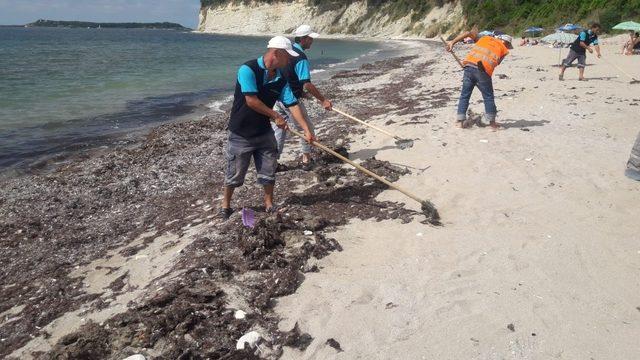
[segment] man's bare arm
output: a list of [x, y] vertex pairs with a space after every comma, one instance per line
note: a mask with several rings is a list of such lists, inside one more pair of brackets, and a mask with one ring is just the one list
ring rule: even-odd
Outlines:
[[300, 126], [304, 130], [305, 139], [309, 142], [315, 141], [315, 136], [312, 134], [305, 118], [302, 111], [298, 105], [295, 105], [288, 108], [292, 115], [294, 119]]
[[264, 104], [256, 95], [245, 95], [245, 100], [248, 106], [255, 111], [268, 117], [276, 120], [276, 125], [282, 128], [286, 128], [286, 122], [282, 116], [278, 113]]
[[460, 34], [450, 42], [449, 42], [447, 47], [447, 51], [451, 52], [453, 50], [453, 46], [457, 43], [468, 37], [470, 37], [475, 40], [478, 36], [478, 30], [477, 26], [474, 26], [471, 30]]
[[331, 110], [332, 106], [332, 105], [331, 101], [327, 100], [315, 86], [315, 85], [310, 82], [308, 82], [304, 84], [304, 89], [306, 90], [319, 101], [321, 102], [323, 107], [327, 110]]

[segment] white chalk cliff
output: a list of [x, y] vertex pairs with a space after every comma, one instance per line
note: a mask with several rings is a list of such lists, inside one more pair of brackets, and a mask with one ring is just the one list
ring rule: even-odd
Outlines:
[[446, 3], [440, 7], [434, 7], [424, 16], [417, 18], [412, 10], [405, 14], [397, 14], [391, 15], [387, 5], [376, 7], [367, 6], [367, 0], [356, 1], [343, 5], [334, 5], [328, 8], [310, 5], [308, 0], [295, 0], [288, 2], [265, 3], [259, 1], [243, 2], [228, 2], [217, 5], [205, 6], [200, 9], [198, 32], [251, 35], [288, 34], [297, 26], [304, 23], [310, 25], [323, 34], [387, 38], [394, 37], [432, 37], [438, 34], [447, 33], [459, 30], [463, 24], [462, 6], [460, 1]]

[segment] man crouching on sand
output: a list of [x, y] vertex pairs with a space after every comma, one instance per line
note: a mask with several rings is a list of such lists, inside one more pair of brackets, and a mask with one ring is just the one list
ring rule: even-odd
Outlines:
[[[508, 49], [513, 49], [511, 36], [507, 35], [502, 35], [492, 36], [483, 36], [479, 39], [463, 61], [464, 70], [462, 91], [458, 106], [456, 124], [459, 127], [467, 127], [465, 123], [471, 95], [473, 91], [474, 87], [478, 87], [483, 97], [485, 108], [484, 120], [495, 130], [501, 126], [496, 122], [497, 110], [495, 103], [493, 86], [491, 77], [495, 69], [509, 52]], [[447, 51], [451, 52], [455, 44], [469, 36], [474, 40], [478, 38], [478, 32], [476, 27], [470, 31], [461, 34], [450, 42], [447, 47]]]
[[297, 53], [293, 51], [291, 42], [286, 37], [278, 36], [269, 40], [267, 52], [261, 57], [247, 62], [239, 68], [232, 109], [228, 126], [229, 132], [226, 153], [227, 164], [226, 169], [224, 195], [220, 216], [226, 220], [232, 215], [231, 200], [235, 188], [243, 184], [252, 157], [257, 171], [257, 182], [264, 186], [264, 203], [267, 212], [276, 212], [273, 197], [278, 150], [277, 143], [269, 119], [274, 119], [279, 128], [288, 129], [285, 119], [278, 113], [272, 109], [277, 100], [288, 107], [294, 118], [303, 130], [306, 139], [309, 143], [315, 140], [298, 105], [286, 78], [279, 69], [287, 65], [290, 57], [298, 57]]

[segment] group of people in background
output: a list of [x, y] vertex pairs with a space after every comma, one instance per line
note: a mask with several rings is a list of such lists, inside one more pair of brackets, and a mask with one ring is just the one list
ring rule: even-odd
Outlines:
[[[225, 220], [232, 214], [231, 199], [235, 188], [242, 186], [252, 158], [257, 172], [257, 182], [264, 187], [264, 201], [266, 213], [279, 211], [273, 199], [276, 172], [287, 170], [278, 162], [284, 149], [287, 130], [292, 126], [305, 134], [301, 142], [301, 169], [308, 170], [312, 168], [311, 147], [315, 140], [314, 125], [306, 111], [305, 102], [309, 94], [327, 110], [332, 110], [332, 103], [311, 82], [311, 65], [305, 53], [319, 35], [309, 25], [302, 25], [293, 32], [294, 43], [284, 36], [277, 36], [271, 39], [263, 56], [245, 63], [238, 70], [234, 99], [228, 127], [229, 131], [226, 149], [226, 160], [224, 198], [219, 212]], [[497, 113], [492, 76], [496, 69], [513, 48], [511, 36], [501, 33], [494, 33], [481, 36], [475, 26], [472, 30], [464, 32], [447, 43], [446, 50], [452, 52], [455, 45], [460, 42], [470, 42], [475, 44], [460, 64], [463, 68], [462, 87], [457, 109], [456, 126], [462, 128], [471, 127], [466, 117], [472, 92], [476, 87], [482, 93], [485, 110], [483, 118], [473, 120], [478, 126], [489, 125], [490, 129], [496, 130], [502, 127], [496, 121]], [[561, 65], [559, 80], [564, 80], [565, 71], [576, 59], [579, 72], [579, 80], [583, 81], [587, 52], [601, 56], [598, 38], [602, 28], [597, 22], [581, 31], [571, 45], [569, 53]], [[638, 33], [634, 33], [623, 49], [624, 54], [633, 53], [640, 44]], [[522, 37], [521, 46], [533, 44], [527, 39]]]
[[534, 46], [539, 44], [539, 41], [536, 39], [530, 39], [524, 36], [523, 36], [520, 41], [519, 46]]

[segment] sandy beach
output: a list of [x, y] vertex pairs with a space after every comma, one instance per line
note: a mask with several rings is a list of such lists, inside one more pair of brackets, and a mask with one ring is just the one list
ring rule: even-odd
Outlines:
[[[558, 50], [544, 47], [516, 47], [494, 74], [498, 120], [505, 128], [494, 133], [487, 128], [456, 129], [453, 124], [462, 75], [453, 58], [433, 42], [403, 41], [403, 56], [337, 73], [319, 85], [341, 109], [414, 142], [412, 149], [398, 149], [392, 139], [309, 104], [321, 141], [435, 204], [443, 221], [438, 226], [427, 222], [416, 202], [323, 155], [313, 172], [301, 171], [294, 160], [295, 139], [284, 157], [291, 170], [280, 173], [275, 196], [289, 208], [281, 217], [267, 217], [262, 211], [254, 174], [237, 194], [237, 205], [254, 209], [259, 222], [255, 229], [244, 229], [238, 212], [225, 224], [213, 216], [221, 194], [226, 114], [211, 114], [193, 121], [160, 126], [139, 143], [82, 156], [54, 170], [3, 181], [0, 233], [3, 239], [2, 301], [0, 305], [0, 356], [23, 358], [81, 357], [119, 359], [138, 353], [150, 358], [299, 359], [632, 359], [640, 356], [640, 183], [624, 177], [625, 165], [640, 127], [638, 88], [604, 60], [588, 56], [587, 82], [577, 82], [577, 69], [568, 69], [563, 83], [557, 80]], [[618, 45], [603, 45], [605, 58], [638, 78], [637, 57], [618, 55]], [[236, 350], [237, 339], [254, 330], [263, 338], [257, 349]], [[476, 89], [470, 107], [479, 116], [484, 110]]]
[[[441, 107], [432, 107], [428, 101], [419, 101], [420, 110], [401, 116], [403, 109], [387, 103], [389, 112], [370, 118], [375, 122], [404, 137], [421, 138], [410, 151], [397, 150], [387, 138], [368, 132], [354, 142], [351, 151], [361, 158], [370, 156], [409, 167], [413, 172], [397, 182], [436, 203], [444, 222], [440, 228], [417, 223], [353, 221], [332, 235], [345, 249], [320, 261], [321, 272], [309, 275], [296, 293], [277, 301], [284, 328], [296, 322], [316, 339], [306, 351], [286, 350], [284, 359], [633, 359], [639, 356], [640, 310], [640, 184], [622, 175], [634, 140], [640, 128], [638, 113], [640, 98], [630, 81], [601, 59], [588, 57], [587, 82], [578, 82], [576, 68], [567, 70], [566, 82], [557, 81], [558, 50], [544, 47], [516, 47], [493, 76], [500, 121], [506, 129], [495, 133], [485, 128], [457, 129], [452, 126], [461, 74], [452, 57], [433, 49], [425, 50], [410, 66], [395, 70], [396, 75], [405, 73], [434, 58], [428, 72], [417, 75], [417, 85], [405, 90], [403, 97], [423, 99], [426, 94], [445, 92], [451, 98]], [[618, 46], [604, 46], [603, 54], [611, 62], [637, 76], [637, 57], [617, 55]], [[378, 198], [391, 201], [407, 201], [398, 191], [384, 191]], [[470, 108], [480, 115], [483, 109], [477, 89]], [[325, 344], [327, 338], [339, 341], [343, 353]], [[390, 75], [369, 85], [380, 86], [396, 76]], [[429, 123], [401, 126], [415, 119]]]

